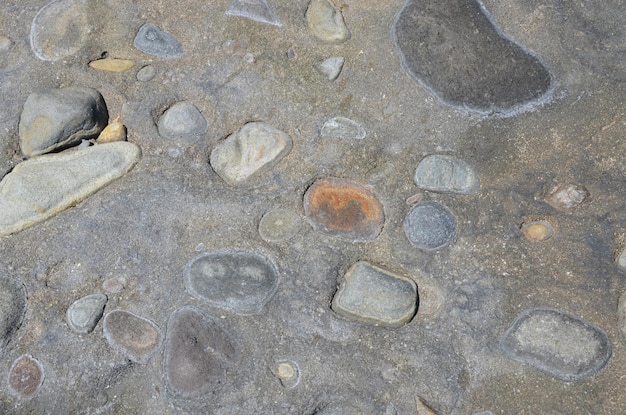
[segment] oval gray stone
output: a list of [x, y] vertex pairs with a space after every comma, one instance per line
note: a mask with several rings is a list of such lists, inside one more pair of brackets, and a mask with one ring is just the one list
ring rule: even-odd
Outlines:
[[192, 102], [184, 101], [175, 104], [165, 111], [159, 119], [157, 124], [159, 135], [168, 139], [175, 139], [199, 135], [207, 129], [208, 125], [207, 121], [197, 107]]
[[171, 35], [163, 31], [158, 27], [151, 23], [146, 23], [139, 29], [134, 41], [134, 46], [141, 51], [148, 54], [164, 58], [177, 58], [183, 55], [183, 48], [179, 41]]
[[13, 334], [20, 326], [23, 320], [26, 310], [26, 292], [22, 283], [8, 277], [0, 275], [0, 350], [7, 344]]
[[102, 316], [108, 299], [106, 295], [102, 294], [91, 294], [76, 300], [68, 309], [66, 313], [67, 322], [71, 330], [80, 334], [88, 334], [93, 330]]
[[20, 147], [25, 156], [33, 156], [69, 147], [80, 143], [84, 139], [96, 138], [108, 123], [108, 112], [102, 95], [93, 88], [67, 87], [67, 88], [42, 90], [31, 94], [26, 100], [20, 117], [19, 128]]
[[447, 155], [430, 155], [422, 159], [418, 165], [414, 175], [414, 180], [417, 186], [423, 189], [437, 192], [465, 194], [472, 194], [477, 192], [480, 186], [480, 181], [478, 176], [470, 165], [464, 161]]
[[173, 394], [186, 398], [200, 397], [216, 388], [218, 384], [224, 380], [226, 370], [237, 358], [237, 352], [234, 344], [225, 331], [218, 326], [215, 321], [205, 315], [201, 311], [191, 307], [182, 307], [173, 312], [168, 321], [165, 347], [164, 372], [168, 388]]
[[512, 325], [501, 340], [501, 347], [508, 356], [514, 360], [530, 365], [564, 381], [576, 381], [593, 375], [603, 368], [611, 356], [611, 345], [605, 332], [589, 323], [573, 315], [554, 308], [535, 308], [526, 310], [518, 315]]
[[332, 309], [337, 313], [348, 319], [359, 321], [370, 324], [391, 327], [399, 327], [410, 321], [416, 313], [418, 296], [415, 282], [407, 278], [388, 271], [364, 261], [360, 261], [355, 264], [347, 271], [339, 288], [332, 301]]
[[137, 80], [141, 82], [147, 82], [153, 79], [156, 74], [156, 68], [152, 65], [146, 65], [139, 70], [136, 75]]
[[270, 259], [258, 252], [238, 250], [228, 250], [204, 253], [191, 260], [184, 269], [184, 283], [187, 290], [190, 294], [205, 301], [214, 306], [230, 310], [239, 314], [255, 314], [260, 312], [262, 308], [276, 291], [278, 283], [278, 271]]
[[297, 234], [301, 227], [302, 220], [298, 214], [292, 210], [288, 209], [276, 209], [265, 214], [260, 221], [258, 231], [262, 239], [268, 242], [275, 242], [289, 239]]
[[18, 164], [0, 183], [0, 236], [18, 232], [37, 223], [49, 218], [71, 206], [75, 205], [90, 195], [128, 172], [139, 160], [141, 151], [135, 144], [120, 141], [92, 146], [84, 149], [68, 153], [52, 154], [35, 157]]
[[86, 41], [91, 30], [89, 23], [85, 2], [77, 0], [54, 0], [39, 10], [32, 22], [30, 33], [30, 45], [33, 52], [38, 58], [44, 61], [57, 61], [77, 53]]
[[322, 138], [335, 139], [349, 139], [360, 140], [366, 137], [366, 131], [360, 124], [355, 121], [345, 117], [338, 116], [331, 118], [324, 122], [324, 123], [320, 130], [320, 134]]
[[103, 324], [103, 333], [110, 346], [134, 362], [145, 364], [158, 352], [162, 344], [163, 337], [160, 329], [155, 323], [150, 320], [127, 311], [121, 310], [114, 310], [105, 316]]
[[428, 250], [437, 250], [447, 245], [454, 239], [456, 232], [457, 221], [454, 215], [445, 207], [437, 202], [429, 201], [425, 202], [417, 203], [408, 213], [404, 223], [404, 230], [407, 237], [411, 243], [421, 249]]

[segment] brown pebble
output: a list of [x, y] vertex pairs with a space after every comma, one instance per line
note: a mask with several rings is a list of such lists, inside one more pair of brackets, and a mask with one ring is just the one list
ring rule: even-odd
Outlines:
[[127, 137], [127, 130], [125, 125], [118, 121], [119, 117], [114, 122], [106, 126], [99, 135], [97, 139], [96, 138], [96, 143], [100, 144], [118, 141], [126, 141]]
[[9, 372], [8, 384], [11, 391], [22, 398], [31, 398], [36, 394], [43, 382], [44, 376], [43, 368], [41, 363], [28, 354], [25, 354], [16, 359], [12, 365]]
[[554, 235], [554, 230], [550, 223], [546, 221], [533, 221], [531, 222], [523, 223], [520, 228], [525, 237], [531, 240], [536, 241], [544, 241], [550, 238]]

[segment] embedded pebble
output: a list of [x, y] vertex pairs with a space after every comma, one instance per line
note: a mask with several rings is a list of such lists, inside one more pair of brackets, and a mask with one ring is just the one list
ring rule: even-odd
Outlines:
[[324, 122], [324, 123], [320, 130], [320, 137], [327, 139], [347, 139], [360, 140], [366, 137], [366, 131], [360, 124], [353, 120], [339, 116], [331, 118]]
[[198, 108], [192, 102], [184, 101], [175, 104], [165, 111], [158, 121], [157, 125], [159, 135], [168, 139], [174, 139], [200, 135], [207, 130], [208, 124], [206, 120]]
[[381, 268], [364, 261], [360, 261], [353, 265], [346, 273], [332, 301], [332, 309], [337, 313], [348, 319], [375, 325], [391, 327], [400, 327], [409, 322], [415, 314], [418, 300], [417, 287], [414, 281]]
[[414, 176], [414, 181], [417, 186], [423, 189], [436, 192], [466, 194], [472, 194], [477, 192], [480, 186], [480, 181], [478, 176], [470, 165], [464, 161], [447, 155], [429, 155], [421, 160], [416, 169]]
[[225, 380], [226, 371], [237, 358], [235, 346], [227, 334], [211, 319], [198, 310], [192, 307], [183, 307], [174, 311], [168, 319], [164, 361], [164, 373], [169, 390], [174, 394], [186, 398], [201, 397]]
[[584, 202], [588, 198], [590, 194], [584, 186], [576, 184], [569, 184], [565, 185], [555, 185], [548, 191], [544, 200], [554, 208], [561, 211], [568, 211], [572, 210]]
[[85, 43], [91, 30], [84, 1], [76, 0], [54, 0], [39, 10], [32, 22], [30, 32], [30, 45], [33, 52], [41, 61], [58, 61], [76, 54]]
[[550, 238], [554, 235], [554, 230], [552, 226], [549, 222], [545, 221], [533, 221], [531, 222], [523, 223], [520, 228], [524, 236], [530, 240], [535, 241], [544, 241]]
[[552, 308], [535, 308], [526, 310], [518, 315], [512, 325], [501, 340], [501, 345], [505, 353], [512, 359], [530, 365], [564, 381], [576, 381], [593, 375], [603, 368], [611, 356], [611, 345], [607, 336], [602, 330], [571, 314]]
[[334, 4], [331, 0], [311, 0], [305, 15], [309, 29], [313, 35], [324, 42], [335, 43], [342, 43], [350, 39], [351, 34], [345, 24], [342, 13]]
[[105, 316], [103, 324], [103, 333], [109, 344], [113, 349], [121, 353], [129, 359], [142, 364], [146, 364], [160, 349], [162, 342], [162, 336], [160, 328], [153, 322], [145, 318], [123, 310], [114, 310]]
[[267, 242], [276, 242], [290, 239], [297, 234], [301, 227], [302, 221], [299, 214], [289, 209], [276, 209], [266, 213], [262, 218], [261, 218], [258, 229], [260, 237]]
[[136, 75], [137, 80], [141, 82], [147, 82], [153, 79], [156, 74], [156, 68], [152, 65], [146, 65], [139, 70]]
[[80, 334], [87, 334], [93, 331], [93, 330], [102, 316], [108, 299], [106, 295], [102, 294], [91, 294], [76, 300], [68, 309], [66, 315], [67, 322], [71, 330]]
[[300, 374], [298, 366], [296, 362], [285, 360], [276, 362], [271, 369], [273, 374], [278, 378], [282, 386], [288, 389], [295, 387], [299, 383], [300, 379]]
[[11, 337], [20, 327], [26, 311], [26, 292], [23, 284], [15, 279], [6, 276], [0, 275], [0, 351], [10, 341]]
[[74, 206], [98, 190], [124, 175], [138, 162], [141, 152], [137, 145], [126, 142], [115, 142], [94, 146], [68, 153], [52, 154], [35, 157], [20, 163], [0, 181], [0, 236], [18, 232], [53, 216], [69, 207]]
[[319, 63], [314, 66], [314, 67], [320, 74], [324, 76], [330, 81], [335, 81], [340, 74], [344, 64], [345, 60], [343, 57], [330, 57]]
[[134, 39], [134, 46], [144, 53], [159, 57], [171, 59], [180, 57], [183, 53], [183, 47], [177, 39], [168, 33], [164, 32], [157, 26], [151, 23], [146, 23], [139, 29], [135, 38]]
[[352, 241], [367, 241], [375, 239], [382, 231], [385, 218], [382, 205], [373, 193], [356, 183], [343, 179], [331, 177], [317, 180], [306, 192], [304, 196], [304, 211], [314, 229], [344, 239]]
[[271, 169], [291, 151], [292, 141], [290, 136], [268, 124], [261, 122], [251, 122], [246, 124], [238, 131], [232, 134], [215, 146], [210, 156], [210, 164], [218, 175], [229, 184], [234, 186], [245, 183], [246, 181]]
[[214, 306], [226, 309], [239, 314], [258, 314], [276, 291], [278, 284], [278, 271], [270, 259], [256, 251], [230, 250], [203, 253], [190, 261], [185, 268], [183, 272], [185, 288], [193, 296], [203, 300]]
[[454, 238], [456, 234], [457, 221], [454, 215], [445, 207], [438, 202], [430, 201], [418, 203], [414, 205], [407, 215], [404, 224], [404, 230], [407, 237], [411, 243], [421, 249], [430, 251], [439, 249], [449, 244]]
[[78, 87], [66, 87], [68, 88], [42, 90], [31, 94], [27, 97], [20, 117], [19, 128], [20, 147], [24, 155], [31, 156], [42, 154], [79, 144], [84, 139], [95, 138], [108, 123], [108, 112], [102, 95], [94, 89]]
[[13, 47], [15, 43], [8, 36], [0, 35], [0, 70], [6, 68], [8, 64], [8, 58]]
[[96, 138], [96, 143], [100, 144], [118, 141], [125, 141], [127, 138], [127, 130], [126, 126], [122, 123], [116, 120], [112, 123], [106, 126], [99, 135], [97, 139]]
[[626, 247], [624, 247], [619, 253], [616, 258], [615, 261], [617, 265], [621, 270], [626, 271]]
[[257, 22], [266, 23], [280, 27], [282, 24], [266, 0], [233, 0], [225, 14], [231, 16], [238, 16], [247, 18]]
[[102, 59], [96, 60], [90, 62], [88, 65], [94, 69], [112, 72], [124, 72], [130, 69], [135, 65], [134, 61], [125, 59], [109, 58]]
[[619, 300], [618, 309], [618, 318], [619, 330], [622, 336], [622, 338], [626, 343], [626, 290], [622, 295]]
[[407, 0], [396, 17], [392, 30], [392, 37], [405, 68], [414, 79], [443, 103], [461, 109], [485, 114], [498, 113], [511, 114], [529, 107], [545, 98], [551, 89], [552, 82], [550, 73], [541, 60], [500, 33], [484, 12], [480, 2], [475, 0], [449, 0], [433, 1]]
[[15, 395], [23, 399], [29, 399], [36, 395], [44, 380], [44, 371], [43, 367], [39, 361], [35, 359], [30, 355], [24, 354], [14, 361], [9, 371], [8, 378], [8, 382], [9, 390]]

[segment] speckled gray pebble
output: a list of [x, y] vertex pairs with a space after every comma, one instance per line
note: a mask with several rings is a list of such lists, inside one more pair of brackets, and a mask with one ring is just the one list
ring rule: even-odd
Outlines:
[[169, 139], [185, 138], [196, 136], [206, 131], [208, 125], [207, 121], [197, 107], [192, 103], [184, 100], [173, 105], [160, 117], [157, 125], [159, 134], [163, 137]]
[[139, 30], [134, 40], [134, 46], [141, 51], [148, 54], [159, 57], [171, 59], [180, 57], [183, 53], [183, 47], [177, 39], [168, 33], [164, 32], [157, 26], [151, 23], [145, 23]]
[[456, 234], [457, 221], [454, 215], [445, 207], [437, 202], [430, 201], [418, 203], [409, 211], [404, 223], [404, 230], [406, 235], [410, 242], [419, 248], [425, 250], [437, 250], [449, 244], [454, 238]]
[[470, 194], [476, 193], [480, 186], [480, 181], [478, 176], [470, 165], [464, 161], [447, 155], [430, 155], [422, 159], [418, 165], [414, 175], [414, 180], [417, 186], [423, 189], [438, 192], [447, 193]]
[[81, 334], [88, 334], [94, 329], [103, 314], [104, 308], [108, 299], [106, 295], [102, 294], [91, 294], [77, 300], [67, 309], [66, 317], [68, 325], [72, 331]]
[[147, 82], [153, 79], [156, 74], [156, 69], [154, 66], [150, 65], [145, 65], [147, 66], [142, 67], [137, 73], [136, 77], [138, 81], [143, 82]]

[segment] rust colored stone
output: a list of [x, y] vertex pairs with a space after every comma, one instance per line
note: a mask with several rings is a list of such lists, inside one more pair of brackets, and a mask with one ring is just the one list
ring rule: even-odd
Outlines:
[[334, 178], [325, 178], [317, 181], [306, 191], [304, 198], [304, 209], [312, 224], [315, 229], [344, 239], [355, 241], [366, 241], [374, 239], [382, 231], [384, 216], [382, 205], [372, 193], [360, 185], [344, 179]]

